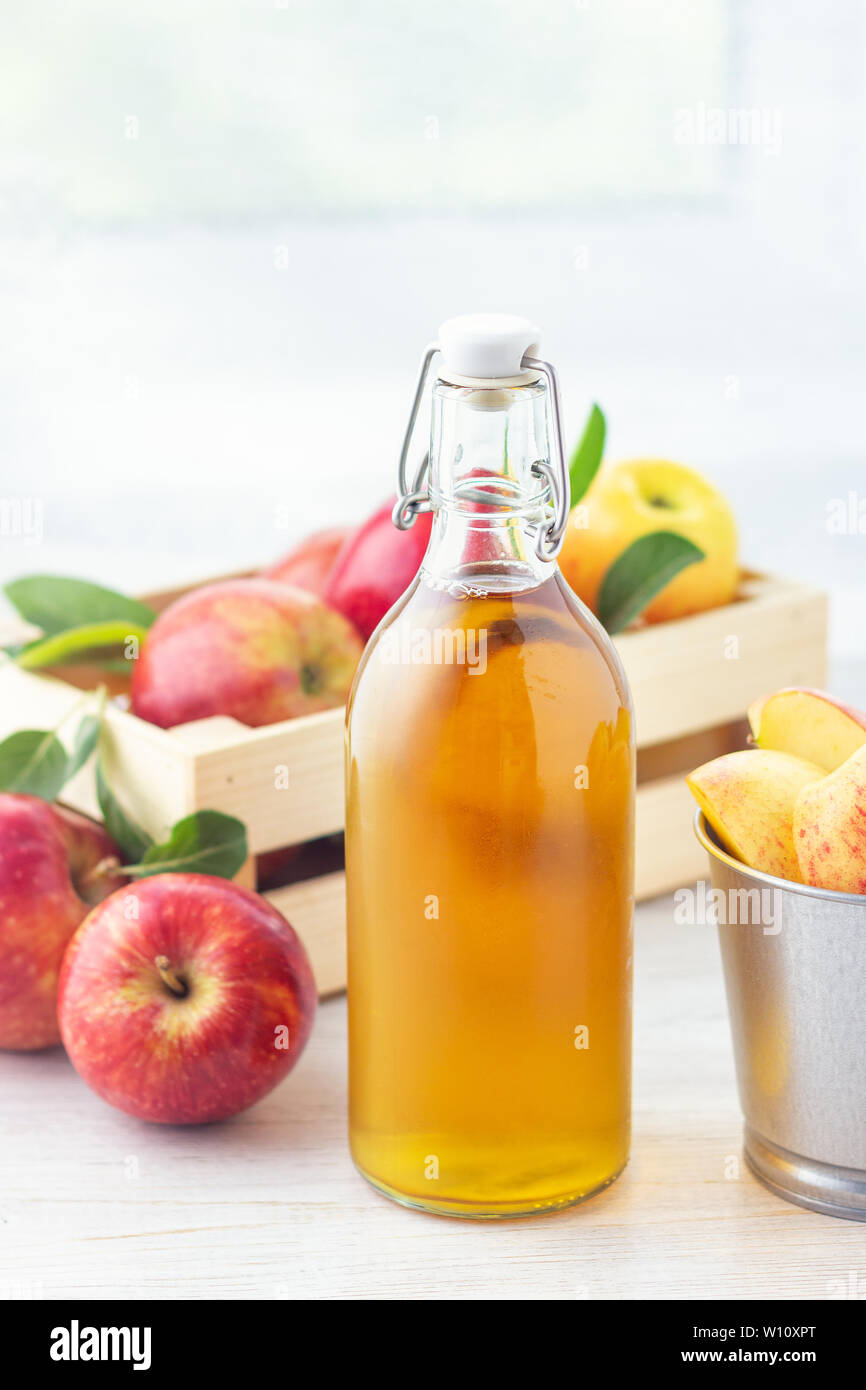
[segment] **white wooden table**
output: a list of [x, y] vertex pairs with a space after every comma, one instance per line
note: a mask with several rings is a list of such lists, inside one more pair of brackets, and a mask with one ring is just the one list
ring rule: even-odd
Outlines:
[[808, 1213], [769, 1195], [744, 1168], [740, 1152], [740, 1124], [715, 934], [709, 928], [674, 926], [671, 898], [639, 907], [637, 929], [635, 1136], [631, 1164], [616, 1185], [586, 1205], [554, 1216], [499, 1224], [435, 1219], [399, 1208], [374, 1193], [353, 1171], [345, 1141], [345, 1000], [324, 1003], [306, 1054], [293, 1075], [271, 1096], [232, 1123], [196, 1130], [150, 1128], [111, 1109], [84, 1088], [60, 1050], [33, 1056], [0, 1054], [0, 1298], [207, 1298], [519, 1299], [825, 1297], [866, 1290], [866, 1226]]

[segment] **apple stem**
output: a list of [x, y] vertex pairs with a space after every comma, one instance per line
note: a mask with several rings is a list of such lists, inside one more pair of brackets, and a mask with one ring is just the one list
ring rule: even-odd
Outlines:
[[172, 993], [179, 997], [185, 997], [188, 993], [188, 986], [174, 971], [167, 956], [161, 955], [156, 957], [154, 962], [165, 985]]
[[103, 858], [78, 880], [81, 887], [88, 887], [104, 878], [117, 873], [123, 869], [120, 859], [114, 854]]

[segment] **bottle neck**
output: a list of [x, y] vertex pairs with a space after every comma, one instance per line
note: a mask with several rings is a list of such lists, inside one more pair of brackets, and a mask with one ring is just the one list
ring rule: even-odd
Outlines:
[[533, 468], [534, 463], [548, 459], [545, 389], [542, 384], [482, 390], [439, 383], [434, 386], [429, 475], [429, 491], [434, 513], [431, 540], [423, 565], [424, 577], [436, 587], [468, 589], [483, 592], [509, 592], [536, 587], [555, 571], [555, 562], [543, 562], [535, 552], [537, 528], [545, 520], [546, 482]]

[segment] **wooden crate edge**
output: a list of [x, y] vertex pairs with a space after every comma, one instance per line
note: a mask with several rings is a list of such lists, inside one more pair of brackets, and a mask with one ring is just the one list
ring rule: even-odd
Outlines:
[[344, 990], [346, 983], [346, 886], [345, 873], [340, 871], [264, 893], [264, 897], [289, 921], [300, 937], [310, 958], [320, 998]]

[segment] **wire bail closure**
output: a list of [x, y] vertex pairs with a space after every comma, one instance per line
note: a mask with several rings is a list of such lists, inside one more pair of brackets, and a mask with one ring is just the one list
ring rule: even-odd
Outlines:
[[[536, 370], [545, 377], [548, 388], [546, 398], [553, 463], [545, 459], [534, 462], [531, 471], [546, 483], [549, 495], [545, 508], [546, 521], [535, 527], [535, 548], [537, 556], [544, 562], [552, 562], [561, 549], [570, 509], [570, 481], [564, 453], [559, 386], [556, 371], [550, 362], [524, 355], [521, 364], [522, 369]], [[424, 351], [409, 418], [402, 445], [398, 470], [398, 498], [392, 513], [393, 524], [400, 530], [410, 529], [419, 513], [432, 510], [427, 483], [429, 450], [423, 455], [410, 486], [407, 473], [408, 458], [420, 406], [434, 357], [442, 349], [433, 341]], [[479, 491], [474, 500], [488, 503], [492, 497]]]

